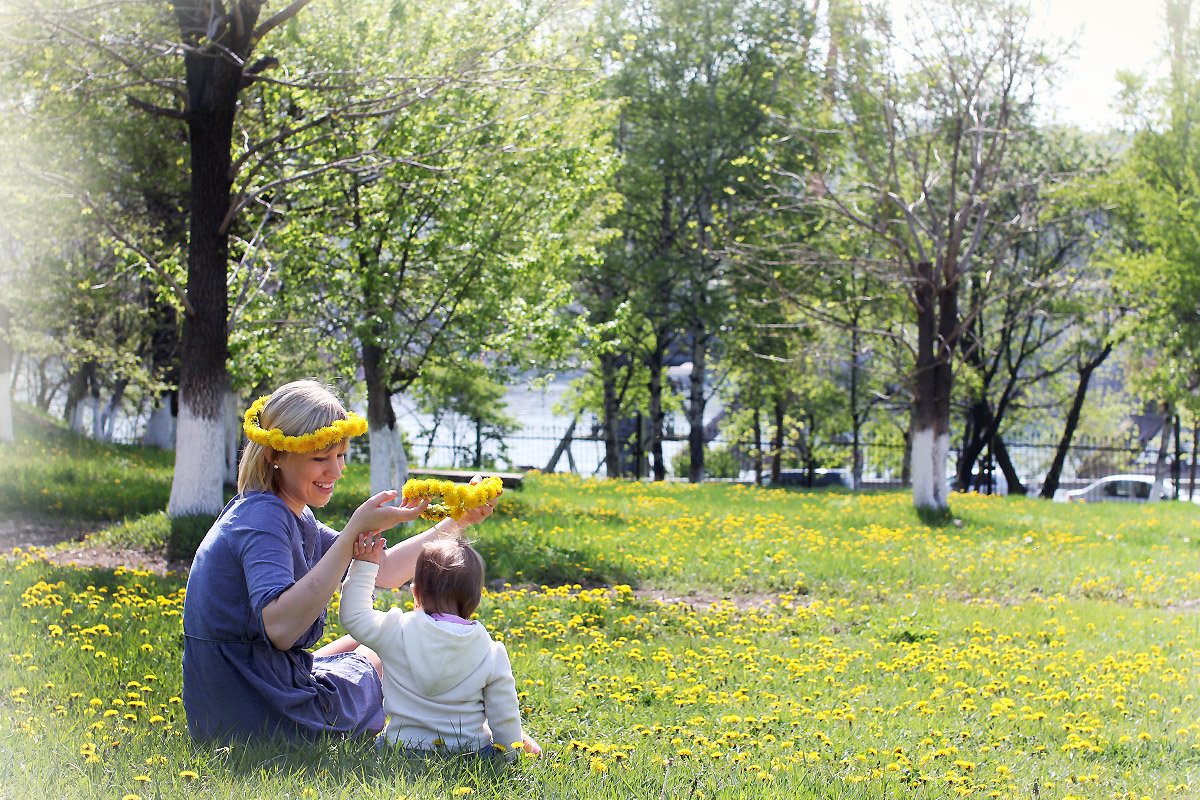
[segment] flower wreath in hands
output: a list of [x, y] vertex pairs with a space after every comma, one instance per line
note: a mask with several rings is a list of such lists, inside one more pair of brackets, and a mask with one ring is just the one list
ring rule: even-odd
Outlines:
[[460, 519], [466, 511], [488, 503], [498, 497], [502, 490], [502, 479], [494, 475], [474, 485], [464, 485], [445, 480], [427, 479], [409, 479], [402, 488], [402, 496], [406, 501], [415, 498], [429, 498], [430, 502], [421, 516], [425, 519], [436, 522], [449, 517], [456, 520]]

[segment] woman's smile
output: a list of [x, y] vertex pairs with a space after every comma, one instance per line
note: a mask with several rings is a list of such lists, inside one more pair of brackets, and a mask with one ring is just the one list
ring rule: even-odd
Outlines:
[[302, 514], [305, 506], [321, 508], [328, 503], [338, 479], [342, 476], [348, 441], [344, 440], [325, 450], [304, 454], [280, 453], [274, 465], [278, 470], [278, 494], [295, 514]]

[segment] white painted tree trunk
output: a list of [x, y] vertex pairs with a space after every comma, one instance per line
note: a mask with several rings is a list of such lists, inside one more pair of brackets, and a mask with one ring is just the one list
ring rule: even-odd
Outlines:
[[86, 401], [92, 412], [92, 437], [98, 441], [104, 441], [104, 426], [102, 410], [102, 403], [98, 397], [90, 397]]
[[155, 407], [147, 423], [143, 438], [143, 445], [166, 450], [173, 448], [175, 443], [176, 427], [175, 419], [170, 410], [170, 401], [168, 397], [163, 397]]
[[225, 426], [224, 437], [225, 447], [224, 470], [224, 484], [236, 486], [238, 477], [238, 462], [242, 437], [242, 418], [240, 406], [240, 400], [237, 394], [231, 391], [226, 391], [224, 398], [224, 420]]
[[82, 398], [75, 406], [72, 411], [69, 421], [69, 426], [70, 430], [76, 433], [82, 433], [84, 426], [84, 410], [88, 401]]
[[1164, 414], [1160, 440], [1160, 444], [1153, 481], [1149, 497], [1151, 501], [1165, 498], [1164, 483], [1168, 470], [1168, 461], [1173, 433], [1172, 414]]
[[370, 430], [370, 490], [372, 495], [389, 489], [400, 490], [407, 479], [408, 466], [399, 429], [395, 426], [381, 426], [377, 425]]
[[216, 516], [223, 508], [223, 485], [225, 438], [223, 418], [205, 419], [194, 413], [181, 397], [179, 418], [177, 424], [174, 476], [167, 512], [173, 517], [203, 514]]
[[948, 510], [948, 489], [945, 477], [950, 441], [948, 433], [937, 435], [932, 427], [914, 431], [912, 440], [911, 455], [911, 469], [914, 506], [921, 509], [938, 510]]
[[119, 400], [115, 395], [109, 402], [104, 404], [103, 408], [99, 412], [96, 426], [97, 432], [96, 439], [108, 442], [112, 441], [115, 428], [116, 414]]
[[0, 442], [11, 443], [15, 441], [13, 426], [11, 394], [12, 372], [10, 368], [0, 373]]

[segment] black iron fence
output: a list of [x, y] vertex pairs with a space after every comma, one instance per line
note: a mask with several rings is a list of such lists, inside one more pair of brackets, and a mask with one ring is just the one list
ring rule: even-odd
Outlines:
[[[483, 442], [484, 468], [549, 470], [589, 476], [607, 474], [604, 441], [593, 433], [568, 435], [567, 427], [528, 428], [498, 441]], [[1081, 488], [1102, 477], [1115, 474], [1154, 475], [1158, 461], [1158, 438], [1145, 443], [1135, 438], [1104, 440], [1081, 438], [1072, 443], [1058, 486], [1063, 489]], [[902, 441], [865, 441], [860, 444], [861, 488], [891, 488], [905, 485], [907, 451]], [[409, 443], [414, 466], [474, 468], [477, 444], [472, 437], [448, 435]], [[1026, 493], [1038, 494], [1057, 450], [1057, 442], [1018, 441], [1006, 443], [1008, 457]], [[707, 442], [707, 462], [718, 468], [708, 474], [721, 479], [753, 479], [752, 445], [716, 438]], [[785, 447], [784, 462], [788, 468], [850, 471], [855, 449], [849, 442], [822, 442], [812, 450], [817, 455], [806, 463], [800, 446]], [[1185, 439], [1174, 443], [1166, 457], [1166, 476], [1172, 481], [1169, 490], [1182, 496], [1199, 495], [1196, 444]], [[972, 482], [977, 491], [1009, 494], [1009, 483], [992, 454], [985, 452], [974, 467]], [[648, 475], [647, 453], [641, 452], [642, 466], [638, 471], [639, 448], [636, 441], [626, 440], [622, 449], [622, 475]], [[688, 448], [683, 437], [671, 437], [662, 444], [669, 475], [676, 478], [677, 457]], [[953, 447], [949, 455], [947, 481], [953, 480], [960, 452]]]

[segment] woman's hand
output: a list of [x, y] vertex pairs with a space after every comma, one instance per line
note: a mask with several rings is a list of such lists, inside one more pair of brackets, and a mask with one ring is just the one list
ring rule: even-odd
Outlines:
[[386, 545], [386, 540], [379, 532], [367, 532], [354, 538], [352, 556], [355, 559], [379, 564]]
[[[461, 535], [462, 531], [471, 525], [482, 521], [492, 514], [495, 509], [499, 495], [495, 499], [476, 507], [466, 510], [458, 520], [451, 520], [451, 522], [456, 523], [458, 528], [457, 532], [442, 529], [442, 523], [438, 524], [438, 531], [448, 534], [456, 533]], [[475, 485], [483, 481], [483, 476], [478, 474], [470, 480], [470, 485]]]
[[428, 504], [428, 498], [414, 498], [406, 500], [399, 506], [384, 505], [397, 497], [398, 493], [394, 490], [387, 490], [371, 497], [354, 512], [343, 531], [356, 537], [361, 534], [372, 532], [380, 533], [393, 527], [398, 524], [418, 518]]

